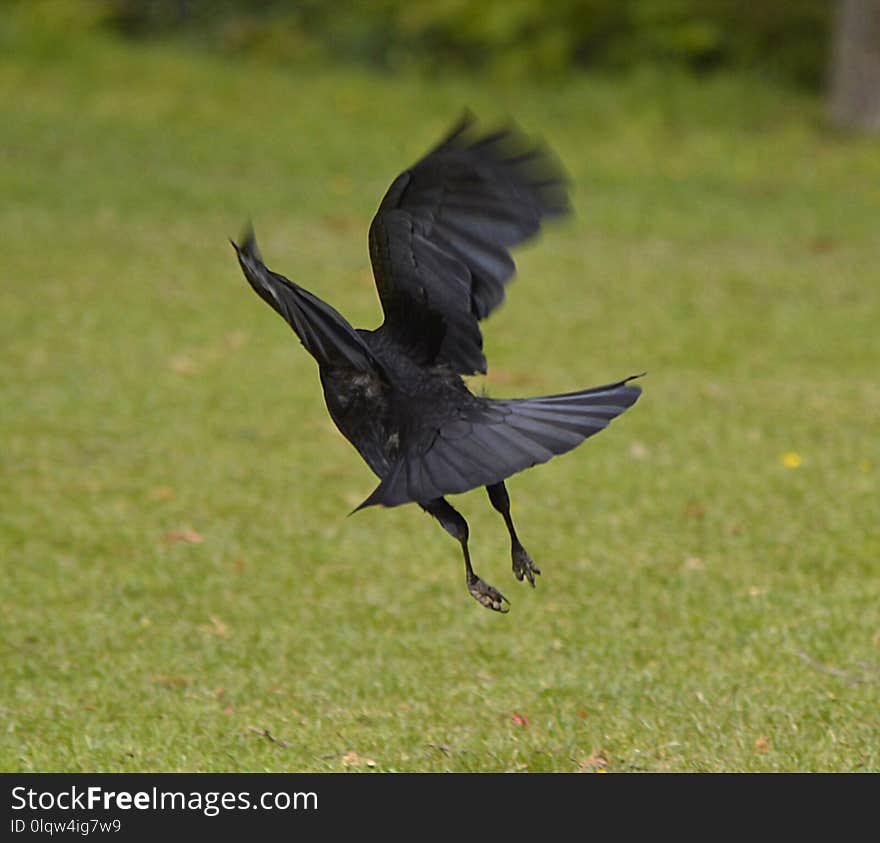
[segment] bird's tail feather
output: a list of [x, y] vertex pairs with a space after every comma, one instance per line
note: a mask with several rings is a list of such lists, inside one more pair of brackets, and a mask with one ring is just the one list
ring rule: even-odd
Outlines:
[[413, 443], [392, 466], [379, 485], [358, 509], [373, 505], [395, 506], [410, 502], [427, 502], [442, 496], [497, 483], [518, 472], [570, 450], [599, 431], [636, 402], [641, 392], [640, 388], [629, 384], [637, 375], [612, 384], [576, 392], [527, 399], [487, 400], [471, 413], [446, 421], [428, 443]]
[[505, 420], [508, 426], [521, 433], [528, 439], [551, 451], [552, 455], [560, 454], [576, 446], [586, 438], [605, 428], [613, 419], [635, 403], [642, 391], [639, 387], [626, 384], [638, 375], [617, 383], [572, 393], [496, 402], [510, 411]]

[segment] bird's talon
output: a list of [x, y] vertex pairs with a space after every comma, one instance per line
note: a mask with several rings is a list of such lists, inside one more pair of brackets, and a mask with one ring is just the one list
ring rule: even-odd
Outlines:
[[524, 547], [519, 545], [513, 548], [512, 555], [513, 571], [518, 581], [522, 581], [526, 577], [530, 585], [535, 588], [535, 575], [540, 575], [540, 569], [537, 567]]
[[507, 613], [509, 610], [509, 602], [497, 589], [486, 583], [479, 577], [474, 576], [468, 580], [468, 590], [472, 597], [485, 607], [501, 613]]

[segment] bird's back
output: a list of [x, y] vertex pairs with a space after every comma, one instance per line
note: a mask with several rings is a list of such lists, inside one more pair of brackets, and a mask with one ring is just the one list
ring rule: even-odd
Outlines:
[[469, 391], [460, 376], [445, 366], [425, 365], [414, 362], [405, 348], [399, 346], [380, 329], [358, 332], [382, 369], [382, 377], [349, 369], [321, 370], [321, 379], [329, 412], [340, 431], [359, 452], [378, 476], [384, 479], [392, 464], [402, 455], [418, 448], [447, 422], [477, 407], [480, 400]]

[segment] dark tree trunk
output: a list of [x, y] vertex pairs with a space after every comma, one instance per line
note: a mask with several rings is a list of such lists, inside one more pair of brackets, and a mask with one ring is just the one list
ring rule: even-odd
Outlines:
[[838, 125], [880, 131], [880, 0], [839, 0], [831, 76], [831, 117]]

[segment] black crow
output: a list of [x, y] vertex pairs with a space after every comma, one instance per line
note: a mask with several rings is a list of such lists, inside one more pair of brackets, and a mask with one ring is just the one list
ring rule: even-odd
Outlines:
[[461, 376], [487, 372], [479, 323], [501, 303], [515, 268], [508, 249], [536, 235], [544, 218], [558, 217], [569, 210], [566, 182], [558, 165], [545, 148], [532, 144], [513, 126], [485, 134], [468, 114], [430, 153], [395, 179], [382, 200], [368, 233], [371, 261], [385, 322], [375, 330], [355, 329], [332, 307], [263, 264], [250, 228], [240, 244], [233, 243], [244, 275], [257, 294], [286, 320], [318, 364], [327, 407], [335, 424], [382, 481], [360, 506], [418, 504], [459, 541], [463, 552], [468, 592], [484, 606], [504, 613], [508, 608], [506, 597], [474, 573], [468, 552], [469, 525], [444, 497], [484, 485], [511, 538], [513, 573], [533, 586], [539, 570], [515, 532], [505, 478], [570, 450], [601, 429], [635, 402], [641, 391], [626, 379], [601, 387], [537, 398], [496, 400], [470, 393]]

